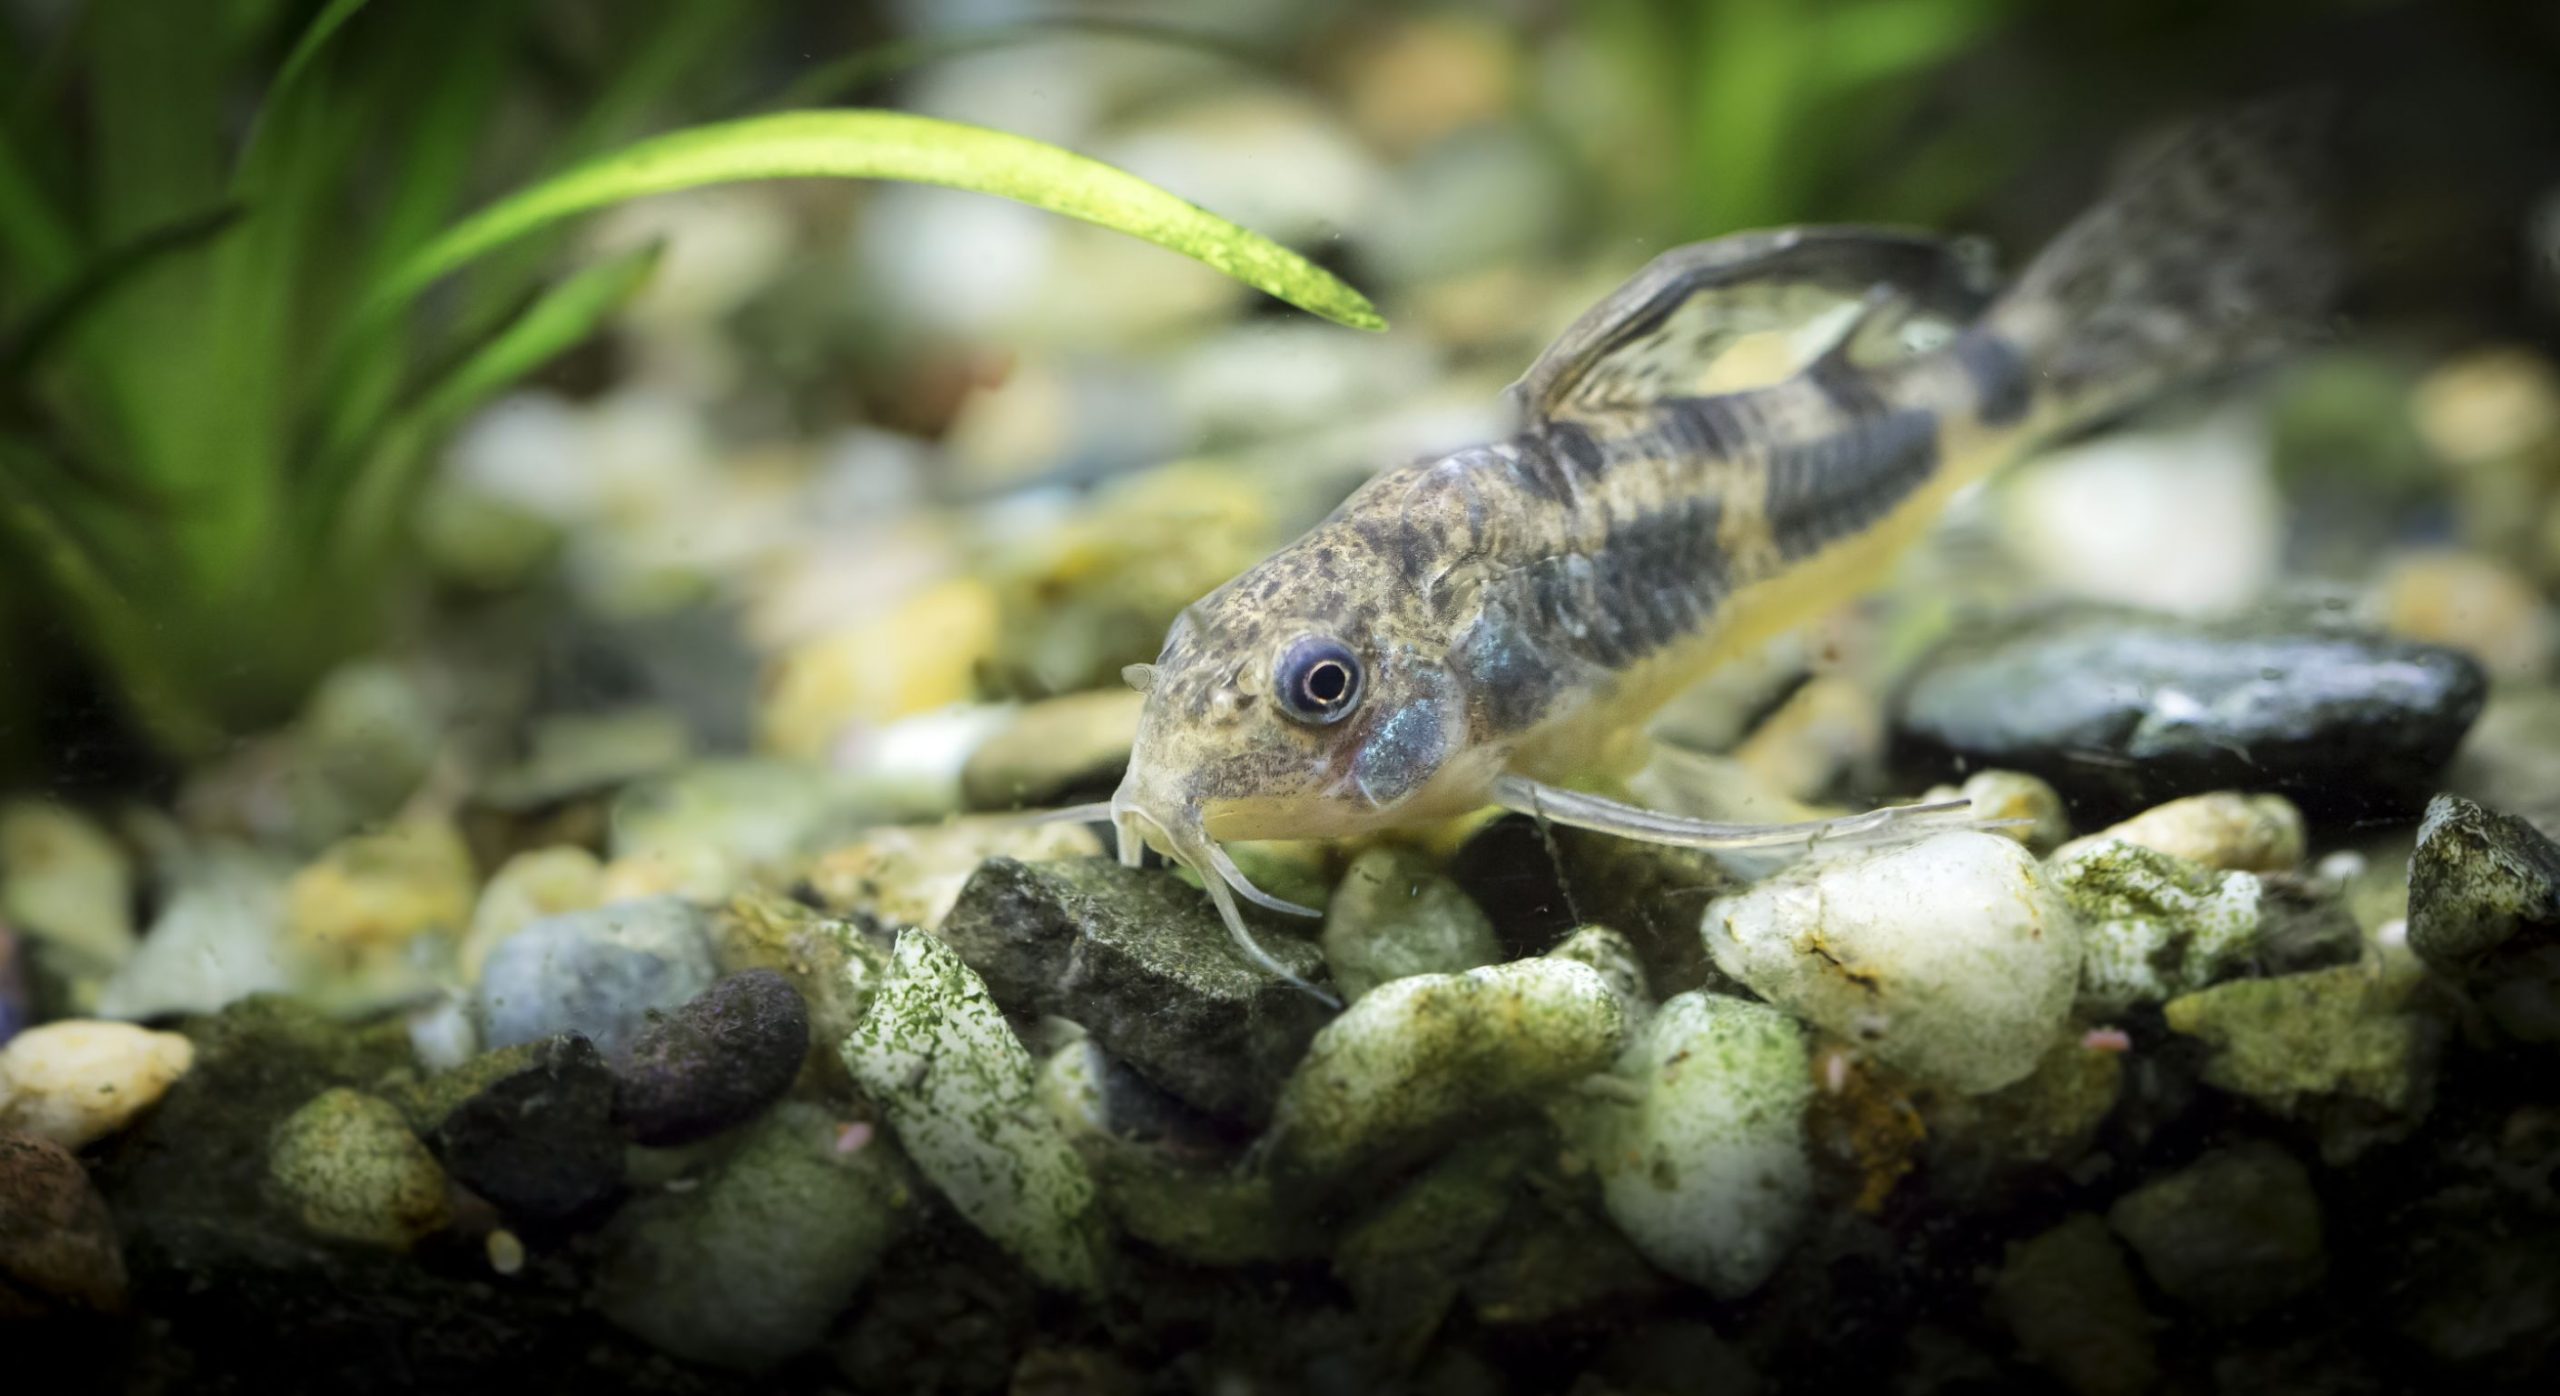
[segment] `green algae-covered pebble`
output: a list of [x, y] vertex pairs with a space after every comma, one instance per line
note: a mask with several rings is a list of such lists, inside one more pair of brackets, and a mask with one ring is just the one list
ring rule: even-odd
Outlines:
[[1549, 958], [1585, 964], [1599, 972], [1629, 1010], [1631, 1023], [1652, 1010], [1648, 979], [1637, 949], [1626, 936], [1606, 926], [1590, 925], [1576, 929], [1547, 953]]
[[2357, 964], [2298, 974], [2226, 983], [2172, 1000], [2162, 1010], [2171, 1031], [2202, 1040], [2211, 1051], [2202, 1075], [2208, 1084], [2247, 1097], [2279, 1116], [2307, 1119], [2323, 1126], [2322, 1154], [2332, 1163], [2346, 1162], [2368, 1143], [2403, 1135], [2424, 1116], [2432, 1101], [2434, 1069], [2442, 1038], [2442, 1026], [2409, 1003], [2421, 977], [2412, 967], [2387, 963], [2382, 968]]
[[2084, 946], [2080, 990], [2081, 1006], [2102, 1013], [2118, 1012], [2135, 1004], [2162, 1001], [2230, 977], [2248, 964], [2257, 946], [2263, 887], [2258, 877], [2246, 871], [2223, 872], [2133, 843], [2108, 839], [2092, 843], [2050, 865], [2053, 882], [2080, 919]]
[[1543, 957], [1451, 975], [1418, 975], [1379, 986], [1319, 1032], [1300, 1066], [1284, 1086], [1268, 1138], [1270, 1167], [1295, 1184], [1320, 1187], [1422, 1146], [1469, 1118], [1484, 1118], [1607, 1067], [1628, 1032], [1628, 1012], [1603, 975], [1585, 964]]
[[1425, 858], [1407, 850], [1377, 847], [1355, 859], [1328, 903], [1321, 944], [1337, 988], [1346, 1000], [1356, 1000], [1382, 983], [1417, 974], [1462, 972], [1500, 961], [1503, 950], [1487, 914]]
[[1035, 1064], [976, 974], [931, 934], [910, 930], [899, 935], [889, 971], [869, 1009], [842, 1046], [845, 1064], [857, 1083], [881, 1105], [907, 1154], [969, 1222], [1018, 1256], [1036, 1277], [1057, 1288], [1089, 1293], [1101, 1290], [1107, 1243], [1091, 1175], [1037, 1095]]
[[1616, 1069], [1637, 1093], [1631, 1105], [1582, 1101], [1564, 1112], [1575, 1140], [1599, 1172], [1605, 1209], [1630, 1241], [1660, 1268], [1725, 1298], [1737, 1298], [1757, 1288], [1786, 1256], [1804, 1222], [1813, 1189], [1802, 1121], [1813, 1090], [1808, 1047], [1799, 1024], [1772, 1007], [1719, 995], [1689, 991], [1665, 1002]]
[[443, 1227], [449, 1218], [445, 1177], [430, 1151], [410, 1130], [399, 1109], [383, 1099], [343, 1087], [326, 1090], [283, 1121], [271, 1137], [269, 1177], [289, 1210], [312, 1232], [331, 1239], [402, 1250]]
[[610, 1321], [664, 1350], [693, 1360], [746, 1370], [765, 1368], [815, 1344], [850, 1302], [907, 1223], [911, 1208], [894, 1149], [876, 1140], [852, 1151], [839, 1146], [840, 1124], [818, 1106], [785, 1101], [743, 1133], [739, 1147], [689, 1190], [667, 1191], [636, 1203], [614, 1221], [598, 1273], [597, 1305]]

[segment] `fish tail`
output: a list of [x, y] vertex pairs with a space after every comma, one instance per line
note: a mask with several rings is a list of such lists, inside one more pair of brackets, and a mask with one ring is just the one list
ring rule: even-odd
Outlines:
[[2294, 93], [2245, 106], [2192, 128], [2129, 173], [2111, 193], [2058, 236], [1954, 347], [1969, 363], [2001, 363], [2017, 375], [2007, 388], [2016, 412], [2058, 429], [2090, 422], [2181, 383], [2240, 367], [2316, 331], [2342, 274], [2342, 257], [2326, 213], [2332, 102], [2326, 94]]

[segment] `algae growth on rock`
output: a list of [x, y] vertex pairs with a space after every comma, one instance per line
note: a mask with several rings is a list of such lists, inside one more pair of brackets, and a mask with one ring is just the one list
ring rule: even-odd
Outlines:
[[[2010, 6], [1185, 6], [1181, 16], [965, 15], [952, 6], [309, 3], [0, 7], [0, 829], [0, 1383], [32, 1392], [1249, 1393], [1648, 1396], [1658, 1393], [2546, 1391], [2560, 1367], [2560, 1119], [2547, 1090], [2560, 997], [2560, 368], [2554, 368], [2547, 44], [2489, 7], [2398, 4], [2057, 21]], [[1402, 464], [1532, 432], [1472, 493], [1499, 545], [1460, 555], [1377, 525], [1394, 596], [1493, 603], [1462, 668], [1518, 681], [1441, 710], [1444, 739], [1651, 625], [1648, 598], [1692, 577], [1703, 614], [1860, 451], [1775, 442], [1725, 395], [1816, 365], [1788, 412], [1853, 413], [1868, 376], [1934, 363], [1987, 392], [2020, 367], [1940, 313], [1998, 286], [2219, 81], [2336, 61], [2403, 94], [2361, 114], [2360, 237], [2391, 265], [2260, 364], [2100, 424], [1958, 499], [1895, 568], [1671, 701], [1651, 763], [1558, 776], [1683, 817], [1763, 825], [1946, 800], [1952, 834], [1738, 853], [1638, 842], [1519, 811], [1228, 850], [1253, 887], [1318, 914], [1241, 913], [1281, 976], [1240, 951], [1195, 869], [1116, 862], [1108, 823], [1039, 817], [1116, 791], [1150, 695], [1131, 683], [1205, 598]], [[350, 323], [373, 278], [467, 211], [655, 130], [685, 143], [753, 108], [748, 134], [964, 115], [1136, 173], [1376, 298], [1387, 334], [1319, 322], [1148, 243], [975, 193], [793, 178], [668, 191], [516, 244]], [[1845, 216], [1903, 227], [1947, 285], [1796, 244], [1632, 335], [1641, 403], [1590, 377], [1573, 423], [1503, 390], [1648, 256], [1703, 237]], [[1729, 498], [1622, 510], [1506, 594], [1513, 546], [1713, 435], [1752, 445]], [[1337, 552], [1279, 612], [1358, 651], [1375, 705], [1447, 638], [1358, 625], [1367, 555]], [[1270, 714], [1272, 655], [1237, 655], [1240, 712]], [[1621, 449], [1660, 397], [1688, 402], [1643, 451]], [[1377, 709], [1301, 735], [1355, 742]]]

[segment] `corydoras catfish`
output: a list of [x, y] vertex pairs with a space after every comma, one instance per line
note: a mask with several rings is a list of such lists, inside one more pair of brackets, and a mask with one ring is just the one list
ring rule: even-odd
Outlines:
[[[1904, 231], [1814, 226], [1732, 236], [1667, 252], [1570, 327], [1513, 388], [1514, 434], [1375, 476], [1305, 535], [1183, 611], [1154, 663], [1128, 673], [1147, 696], [1127, 775], [1106, 807], [1129, 863], [1148, 845], [1195, 869], [1244, 953], [1277, 972], [1246, 926], [1238, 901], [1300, 912], [1251, 886], [1221, 842], [1350, 836], [1500, 806], [1627, 837], [1721, 850], [1908, 836], [1964, 814], [1963, 806], [1898, 806], [1816, 824], [1706, 823], [1566, 788], [1641, 763], [1647, 719], [1700, 675], [1869, 586], [1956, 492], [2036, 446], [2185, 382], [2256, 358], [2315, 320], [2337, 270], [2314, 199], [2319, 105], [2287, 98], [2239, 110], [2194, 129], [2138, 166], [1995, 295], [1961, 245]], [[1719, 391], [1718, 371], [1737, 344], [1829, 314], [1830, 340], [1774, 381]]]

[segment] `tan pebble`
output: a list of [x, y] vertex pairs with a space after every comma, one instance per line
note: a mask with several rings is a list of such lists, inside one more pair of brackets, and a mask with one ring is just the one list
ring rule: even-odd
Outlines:
[[2527, 348], [2500, 346], [2472, 352], [2452, 360], [2430, 373], [2413, 392], [2411, 406], [2417, 427], [2430, 449], [2451, 462], [2467, 464], [2496, 459], [2528, 448], [2560, 431], [2560, 377], [2549, 361]]
[[999, 855], [1027, 862], [1098, 856], [1104, 849], [1091, 830], [1074, 823], [1031, 824], [1005, 817], [956, 820], [933, 826], [896, 826], [867, 831], [856, 840], [818, 858], [807, 879], [823, 906], [838, 916], [858, 912], [888, 925], [936, 928], [952, 908], [969, 877], [985, 859]]
[[2549, 669], [2553, 650], [2552, 624], [2537, 587], [2518, 571], [2494, 559], [2474, 553], [2434, 552], [2405, 558], [2391, 568], [2382, 585], [2383, 621], [2390, 630], [2405, 637], [2456, 648], [2472, 655], [2498, 678], [2532, 679]]
[[1968, 778], [1961, 787], [1941, 786], [1928, 791], [1923, 800], [1933, 802], [1962, 798], [1971, 802], [1976, 818], [2002, 822], [2002, 826], [1988, 831], [2019, 843], [2038, 853], [2049, 851], [2069, 837], [2070, 826], [2062, 799], [2049, 783], [2026, 773], [1987, 769]]
[[1344, 60], [1350, 115], [1362, 131], [1389, 151], [1409, 155], [1468, 125], [1496, 120], [1513, 111], [1523, 67], [1517, 34], [1492, 17], [1439, 14], [1387, 22], [1364, 43], [1347, 46]]
[[1030, 704], [968, 756], [961, 775], [963, 795], [971, 806], [983, 809], [1034, 807], [1055, 803], [1068, 790], [1099, 780], [1115, 779], [1127, 762], [1145, 700], [1144, 694], [1126, 688], [1090, 691]]
[[340, 841], [293, 877], [287, 892], [286, 938], [304, 952], [351, 963], [429, 934], [458, 934], [469, 922], [478, 884], [470, 855], [458, 831], [447, 821], [420, 820]]
[[306, 1230], [331, 1239], [402, 1251], [443, 1228], [451, 1218], [449, 1192], [442, 1169], [396, 1107], [380, 1098], [342, 1087], [323, 1091], [277, 1126], [269, 1146], [269, 1180]]
[[92, 1020], [65, 1020], [26, 1030], [0, 1049], [0, 1129], [32, 1134], [75, 1150], [120, 1130], [155, 1102], [193, 1065], [194, 1045], [180, 1034], [150, 1031], [130, 1024]]
[[1880, 752], [1885, 731], [1881, 708], [1874, 697], [1846, 679], [1820, 677], [1802, 686], [1733, 751], [1733, 758], [1764, 787], [1798, 800], [1818, 800], [1846, 767]]
[[132, 919], [132, 880], [126, 856], [107, 833], [79, 813], [49, 801], [17, 800], [0, 807], [0, 913], [30, 937], [68, 953], [81, 973], [112, 971], [130, 956], [137, 941]]
[[774, 667], [758, 717], [761, 749], [781, 756], [813, 758], [827, 755], [848, 728], [883, 723], [964, 701], [975, 693], [975, 665], [992, 649], [997, 623], [996, 599], [984, 583], [963, 579], [926, 589], [889, 612], [804, 643], [782, 655]]
[[745, 881], [737, 862], [716, 848], [697, 846], [680, 849], [651, 849], [617, 858], [603, 865], [596, 906], [673, 894], [705, 905], [725, 900]]
[[504, 1277], [511, 1277], [521, 1272], [527, 1260], [525, 1248], [521, 1240], [512, 1232], [504, 1229], [488, 1232], [485, 1243], [485, 1252], [492, 1272]]
[[2090, 836], [2063, 845], [2051, 855], [2057, 862], [2079, 857], [2109, 840], [2122, 841], [2223, 871], [2284, 872], [2298, 867], [2305, 855], [2306, 839], [2303, 817], [2295, 806], [2281, 796], [2215, 792], [2170, 801]]

